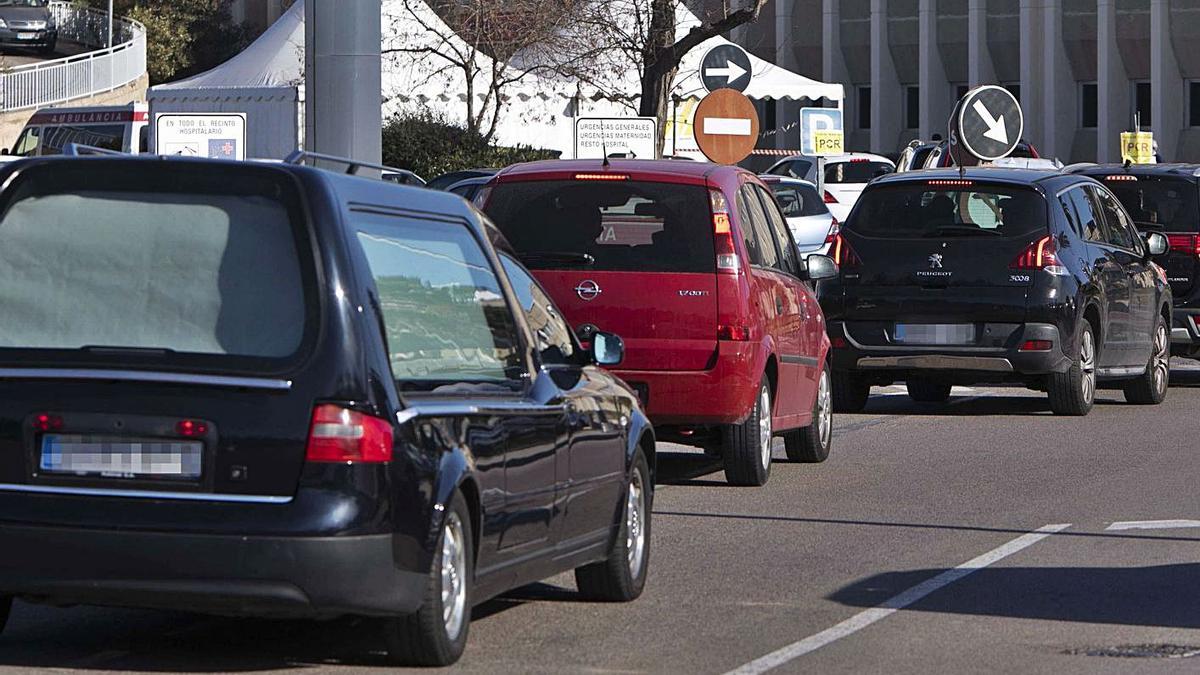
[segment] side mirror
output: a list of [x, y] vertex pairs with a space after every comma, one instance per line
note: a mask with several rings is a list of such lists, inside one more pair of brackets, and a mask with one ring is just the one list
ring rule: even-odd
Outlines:
[[616, 366], [623, 360], [625, 350], [623, 340], [617, 335], [597, 330], [591, 337], [591, 353], [593, 361], [598, 365], [607, 366]]
[[806, 262], [806, 279], [816, 281], [837, 277], [839, 273], [838, 266], [831, 257], [819, 254], [812, 254], [807, 257]]
[[1165, 235], [1159, 232], [1148, 232], [1143, 235], [1149, 255], [1154, 256], [1162, 255], [1168, 252], [1169, 248], [1169, 242]]

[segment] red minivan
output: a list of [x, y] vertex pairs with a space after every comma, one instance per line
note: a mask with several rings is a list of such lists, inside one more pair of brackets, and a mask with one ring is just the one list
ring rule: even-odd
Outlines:
[[837, 274], [833, 260], [824, 256], [801, 258], [770, 190], [754, 174], [736, 167], [665, 160], [571, 160], [518, 164], [499, 173], [477, 199], [585, 341], [596, 330], [616, 332], [626, 341], [625, 359], [617, 372], [639, 395], [661, 439], [695, 445], [724, 459], [727, 480], [736, 485], [764, 485], [770, 472], [772, 436], [783, 435], [789, 459], [818, 463], [828, 456], [832, 432], [831, 383], [826, 358], [829, 346], [824, 319], [814, 293], [813, 281]]

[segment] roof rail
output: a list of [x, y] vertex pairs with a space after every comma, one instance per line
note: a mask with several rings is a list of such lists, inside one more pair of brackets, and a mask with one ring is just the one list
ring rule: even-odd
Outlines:
[[317, 160], [346, 165], [345, 173], [351, 175], [357, 175], [360, 168], [367, 168], [415, 177], [423, 184], [425, 181], [412, 171], [373, 163], [365, 162], [349, 158], [302, 150], [295, 150], [282, 161], [287, 164], [304, 165], [310, 160]]
[[72, 143], [67, 143], [63, 149], [63, 154], [69, 156], [84, 156], [93, 155], [116, 156], [128, 156], [128, 154], [120, 151], [82, 144]]

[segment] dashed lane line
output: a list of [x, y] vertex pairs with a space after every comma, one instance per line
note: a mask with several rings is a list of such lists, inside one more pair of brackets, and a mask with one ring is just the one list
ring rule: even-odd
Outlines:
[[859, 631], [922, 599], [936, 591], [958, 581], [979, 570], [987, 567], [1071, 526], [1070, 524], [1050, 524], [1022, 535], [992, 550], [906, 590], [877, 606], [863, 611], [836, 625], [752, 661], [725, 675], [760, 675]]
[[1176, 519], [1174, 520], [1121, 521], [1111, 523], [1106, 529], [1106, 531], [1139, 530], [1178, 529], [1189, 528], [1200, 528], [1200, 520], [1194, 520]]

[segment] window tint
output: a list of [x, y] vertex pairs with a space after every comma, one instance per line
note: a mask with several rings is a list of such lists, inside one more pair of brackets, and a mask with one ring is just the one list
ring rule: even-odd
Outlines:
[[812, 161], [799, 159], [784, 162], [773, 172], [776, 174], [796, 178], [806, 179], [814, 165]]
[[501, 255], [500, 259], [535, 340], [535, 347], [540, 353], [544, 364], [561, 364], [570, 363], [575, 353], [575, 348], [570, 329], [556, 309], [552, 301], [537, 281], [517, 262], [506, 255]]
[[1136, 237], [1132, 232], [1132, 225], [1120, 204], [1106, 190], [1090, 188], [1100, 208], [1099, 210], [1107, 224], [1107, 242], [1114, 246], [1134, 250]]
[[750, 265], [763, 265], [763, 256], [756, 238], [751, 220], [751, 212], [744, 190], [739, 190], [736, 194], [736, 201], [739, 225]]
[[1180, 232], [1193, 233], [1200, 232], [1200, 206], [1197, 199], [1200, 188], [1191, 180], [1169, 177], [1139, 176], [1137, 181], [1103, 181], [1125, 208], [1136, 224], [1160, 228], [1167, 232]]
[[715, 272], [715, 255], [710, 197], [704, 186], [638, 181], [527, 181], [495, 184], [485, 209], [516, 250], [522, 263], [532, 269], [574, 268], [613, 271], [670, 272]]
[[1003, 237], [1023, 237], [1035, 232], [1046, 232], [1046, 204], [1041, 195], [1030, 189], [1005, 185], [978, 184], [966, 189], [932, 189], [923, 182], [915, 182], [866, 189], [845, 227], [863, 235], [892, 238]]
[[[751, 237], [757, 252], [757, 256], [761, 262], [755, 263], [752, 256], [752, 263], [774, 268], [779, 267], [779, 259], [766, 215], [763, 211], [761, 203], [750, 185], [743, 185], [739, 191], [739, 212], [744, 216], [741, 220], [743, 233], [749, 248]], [[744, 203], [745, 209], [741, 208]]]
[[787, 225], [770, 193], [759, 186], [754, 186], [754, 190], [759, 196], [771, 227], [781, 255], [779, 269], [793, 275], [799, 275], [801, 267], [798, 253], [794, 244], [791, 239]]
[[815, 189], [807, 186], [781, 183], [773, 183], [771, 188], [779, 204], [784, 216], [788, 218], [828, 214], [828, 209]]
[[481, 248], [465, 225], [359, 215], [358, 237], [376, 285], [379, 308], [385, 327], [390, 361], [396, 380], [417, 386], [453, 382], [503, 382], [518, 379], [523, 372], [516, 327], [496, 277]]
[[1093, 201], [1088, 195], [1088, 191], [1081, 187], [1069, 190], [1066, 194], [1070, 199], [1075, 208], [1080, 235], [1086, 240], [1103, 243], [1107, 241], [1107, 234], [1104, 228], [1103, 221], [1097, 217]]
[[64, 147], [70, 143], [92, 146], [107, 150], [124, 151], [124, 137], [126, 125], [112, 125], [46, 126], [43, 132], [44, 138], [40, 154], [45, 155], [62, 154]]
[[1079, 218], [1069, 192], [1060, 195], [1059, 202], [1068, 226], [1077, 236], [1083, 237], [1079, 222]]
[[849, 161], [841, 161], [828, 164], [825, 169], [825, 182], [834, 184], [851, 183], [849, 184], [867, 183], [876, 178], [893, 172], [893, 168], [889, 163], [866, 160], [853, 160]]

